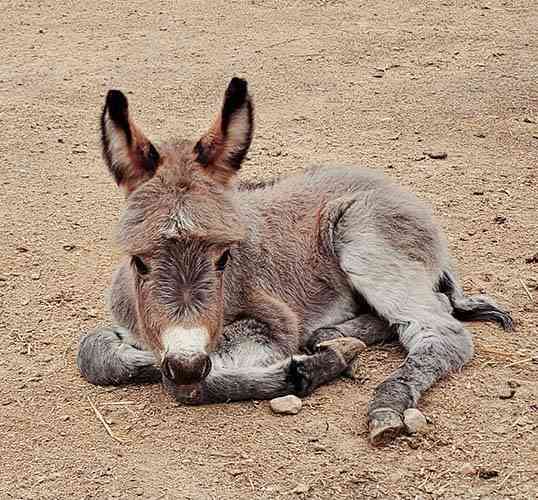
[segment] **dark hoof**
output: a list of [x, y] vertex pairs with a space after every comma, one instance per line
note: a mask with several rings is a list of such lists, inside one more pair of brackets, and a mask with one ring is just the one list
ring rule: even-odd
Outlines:
[[325, 341], [343, 337], [343, 335], [335, 328], [321, 328], [315, 331], [308, 340], [306, 344], [306, 348], [309, 353], [313, 353], [317, 350], [317, 346], [321, 343]]
[[401, 415], [397, 412], [389, 408], [378, 408], [378, 409], [371, 411], [369, 415], [369, 437], [370, 443], [374, 446], [382, 446], [387, 444], [392, 441], [404, 431], [404, 423]]
[[313, 380], [311, 375], [312, 371], [310, 367], [307, 364], [310, 357], [306, 356], [292, 358], [289, 367], [288, 378], [294, 388], [294, 393], [300, 397], [304, 397], [312, 393], [315, 388], [313, 385]]
[[346, 364], [350, 364], [357, 357], [359, 353], [366, 349], [366, 344], [357, 338], [351, 337], [343, 337], [324, 341], [318, 344], [315, 348], [319, 351], [326, 349], [330, 349], [334, 351], [343, 358]]

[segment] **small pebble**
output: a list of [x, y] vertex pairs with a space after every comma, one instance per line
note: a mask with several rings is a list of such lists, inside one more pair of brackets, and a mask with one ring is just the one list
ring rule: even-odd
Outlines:
[[97, 317], [97, 311], [93, 309], [90, 309], [86, 311], [88, 317], [93, 318]]
[[503, 400], [505, 400], [510, 399], [514, 397], [516, 393], [516, 391], [515, 387], [512, 387], [508, 384], [502, 384], [498, 390], [498, 397]]
[[418, 409], [414, 408], [410, 408], [405, 411], [403, 416], [404, 418], [404, 422], [406, 429], [409, 434], [413, 434], [425, 432], [427, 429], [427, 422], [426, 418]]
[[425, 154], [429, 157], [433, 159], [445, 159], [449, 156], [448, 155], [446, 152], [442, 151], [435, 151], [431, 152], [425, 152]]
[[310, 488], [307, 484], [303, 483], [299, 483], [291, 492], [292, 493], [301, 494], [305, 494], [309, 492]]
[[525, 259], [525, 262], [528, 263], [538, 263], [538, 253], [535, 254]]
[[487, 469], [481, 468], [478, 473], [478, 476], [482, 479], [488, 480], [493, 478], [498, 477], [499, 474], [497, 470]]
[[32, 273], [30, 276], [32, 280], [39, 280], [41, 276], [41, 274], [39, 273]]
[[477, 473], [477, 469], [473, 465], [469, 463], [466, 463], [462, 466], [461, 471], [464, 475], [471, 476], [475, 475]]
[[273, 412], [281, 414], [297, 414], [302, 408], [302, 403], [301, 399], [294, 395], [289, 395], [281, 397], [270, 400], [270, 406]]

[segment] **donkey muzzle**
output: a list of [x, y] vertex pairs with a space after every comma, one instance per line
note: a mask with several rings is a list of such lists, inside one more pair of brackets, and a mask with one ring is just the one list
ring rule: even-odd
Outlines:
[[196, 384], [205, 379], [211, 370], [212, 365], [209, 356], [205, 353], [181, 352], [175, 352], [173, 353], [167, 353], [162, 362], [161, 369], [163, 375], [169, 380], [179, 385], [185, 385]]

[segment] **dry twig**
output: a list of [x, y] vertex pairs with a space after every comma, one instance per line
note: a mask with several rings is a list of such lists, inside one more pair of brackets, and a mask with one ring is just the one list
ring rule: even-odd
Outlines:
[[531, 362], [536, 358], [532, 357], [530, 358], [528, 358], [511, 363], [505, 366], [505, 368], [506, 368], [517, 365], [522, 364], [529, 362]]
[[533, 297], [530, 291], [524, 281], [520, 278], [519, 281], [524, 289], [527, 295], [531, 301], [533, 301]]
[[87, 399], [91, 407], [98, 418], [111, 438], [120, 443], [123, 444], [123, 442], [121, 439], [114, 435], [109, 425], [105, 420], [104, 418], [95, 405], [94, 405], [89, 396], [87, 396]]
[[512, 469], [512, 470], [508, 472], [504, 479], [495, 487], [493, 491], [500, 491], [502, 487], [506, 482], [512, 475], [515, 471], [517, 469]]

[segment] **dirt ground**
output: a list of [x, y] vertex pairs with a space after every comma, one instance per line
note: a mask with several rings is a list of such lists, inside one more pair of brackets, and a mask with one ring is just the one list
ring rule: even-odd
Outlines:
[[[537, 243], [538, 171], [538, 11], [534, 0], [427, 1], [279, 0], [150, 2], [18, 1], [1, 2], [0, 53], [1, 156], [0, 205], [0, 388], [0, 498], [190, 498], [194, 499], [307, 498], [538, 498], [538, 270]], [[316, 392], [298, 416], [274, 416], [265, 401], [192, 408], [177, 406], [158, 387], [96, 388], [79, 378], [74, 362], [79, 334], [109, 321], [103, 297], [120, 254], [115, 242], [115, 224], [123, 202], [100, 158], [98, 115], [108, 88], [126, 90], [138, 121], [155, 141], [170, 136], [198, 136], [209, 124], [231, 75], [247, 77], [256, 100], [257, 130], [243, 176], [258, 179], [299, 169], [312, 162], [366, 165], [382, 170], [432, 203], [448, 238], [461, 279], [468, 292], [486, 291], [511, 310], [518, 324], [516, 333], [505, 333], [492, 324], [473, 324], [477, 353], [469, 368], [437, 385], [419, 404], [432, 423], [426, 436], [401, 438], [382, 450], [368, 444], [364, 413], [374, 387], [401, 362], [403, 354], [390, 345], [369, 350], [363, 357], [363, 381], [341, 380]], [[108, 422], [117, 441], [110, 437], [90, 405], [90, 400]], [[447, 152], [446, 160], [430, 159], [428, 152]], [[510, 399], [501, 399], [509, 382], [516, 392]]]

